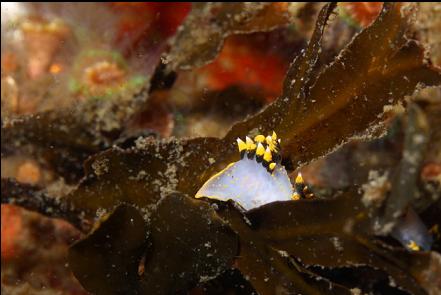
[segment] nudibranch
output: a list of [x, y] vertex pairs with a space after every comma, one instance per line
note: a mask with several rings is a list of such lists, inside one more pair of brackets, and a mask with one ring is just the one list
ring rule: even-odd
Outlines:
[[253, 139], [247, 136], [244, 140], [237, 138], [237, 146], [242, 158], [238, 161], [230, 164], [224, 169], [210, 178], [199, 190], [196, 194], [196, 198], [204, 197], [224, 201], [233, 200], [246, 210], [249, 210], [271, 202], [293, 200], [312, 197], [300, 174], [297, 176], [294, 188], [292, 185], [285, 168], [281, 163], [280, 147], [282, 141], [277, 136], [274, 131], [270, 136], [258, 135]]
[[391, 234], [398, 241], [409, 250], [414, 251], [419, 251], [421, 250], [426, 251], [430, 250], [434, 239], [416, 212], [411, 208], [409, 208], [406, 213], [401, 219], [399, 223], [395, 226]]
[[[295, 180], [294, 186], [292, 185], [285, 168], [281, 163], [281, 141], [274, 132], [270, 136], [258, 135], [253, 139], [247, 136], [244, 140], [237, 138], [237, 144], [241, 157], [239, 161], [231, 163], [225, 168], [213, 176], [200, 188], [194, 197], [199, 198], [204, 197], [224, 201], [233, 200], [246, 210], [253, 209], [272, 202], [313, 198], [313, 195], [299, 173]], [[396, 239], [409, 250], [413, 251], [430, 250], [433, 241], [431, 236], [418, 216], [413, 210], [409, 210], [406, 215], [395, 227], [391, 234]]]

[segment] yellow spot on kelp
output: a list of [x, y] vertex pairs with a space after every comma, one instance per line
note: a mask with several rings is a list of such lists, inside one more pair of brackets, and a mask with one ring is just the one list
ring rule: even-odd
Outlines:
[[256, 145], [253, 140], [248, 137], [246, 137], [246, 143], [247, 149], [248, 151], [252, 151], [256, 149]]
[[298, 184], [303, 184], [304, 182], [303, 178], [301, 174], [302, 173], [298, 173], [297, 178], [296, 176], [295, 183]]
[[267, 163], [268, 161], [268, 163], [272, 161], [272, 155], [271, 151], [269, 147], [267, 147], [264, 154], [263, 158]]
[[259, 142], [257, 146], [256, 153], [257, 156], [263, 156], [265, 152], [265, 149], [263, 145]]
[[263, 135], [257, 135], [254, 139], [255, 142], [261, 143], [265, 142], [265, 136]]
[[419, 251], [420, 249], [420, 247], [415, 241], [411, 240], [407, 245], [408, 249], [409, 249], [413, 251]]
[[241, 152], [247, 149], [247, 144], [239, 138], [237, 138], [237, 142], [239, 150], [239, 152]]
[[275, 169], [276, 165], [277, 164], [273, 162], [269, 164], [269, 168], [271, 171]]

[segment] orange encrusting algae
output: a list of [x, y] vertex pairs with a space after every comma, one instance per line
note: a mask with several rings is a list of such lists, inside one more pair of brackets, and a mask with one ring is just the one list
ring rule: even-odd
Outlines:
[[222, 50], [217, 58], [211, 63], [198, 70], [199, 76], [203, 79], [202, 84], [205, 84], [211, 90], [222, 90], [230, 86], [239, 85], [257, 87], [261, 88], [267, 101], [272, 101], [281, 93], [282, 85], [287, 66], [278, 55], [268, 54], [262, 50], [254, 48], [249, 44], [232, 39], [227, 39]]
[[20, 208], [10, 205], [2, 204], [1, 207], [1, 257], [2, 261], [12, 259], [16, 254], [16, 236], [23, 230], [22, 225], [22, 220], [20, 212]]
[[173, 35], [181, 24], [191, 9], [191, 2], [185, 2], [153, 3], [155, 2], [112, 2], [111, 6], [120, 18], [117, 25], [116, 43], [120, 44], [125, 43], [128, 39], [132, 40], [131, 46], [136, 46], [137, 43], [141, 42], [144, 37], [154, 37], [167, 38]]

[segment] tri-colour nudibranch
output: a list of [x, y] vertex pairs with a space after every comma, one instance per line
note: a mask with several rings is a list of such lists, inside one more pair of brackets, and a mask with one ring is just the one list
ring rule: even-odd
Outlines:
[[293, 188], [285, 168], [281, 163], [280, 148], [281, 140], [277, 138], [275, 131], [273, 134], [268, 136], [258, 135], [253, 140], [247, 136], [244, 141], [238, 137], [237, 142], [238, 148], [241, 155], [241, 160], [230, 164], [224, 169], [210, 178], [199, 190], [196, 194], [196, 198], [206, 197], [223, 201], [232, 200], [242, 206], [246, 211], [272, 202], [279, 201], [295, 200], [299, 199], [312, 197], [300, 174], [297, 178]]
[[[294, 187], [291, 183], [286, 170], [281, 163], [280, 147], [281, 141], [274, 132], [271, 136], [257, 135], [253, 140], [247, 136], [244, 140], [237, 138], [237, 145], [242, 158], [238, 161], [232, 163], [213, 176], [200, 188], [195, 197], [200, 198], [204, 197], [224, 201], [233, 200], [246, 210], [253, 209], [272, 202], [314, 198], [314, 196], [305, 183], [300, 173], [296, 176]], [[418, 216], [413, 210], [409, 210], [405, 217], [397, 224], [391, 234], [396, 239], [410, 251], [430, 250], [433, 241], [431, 236]]]

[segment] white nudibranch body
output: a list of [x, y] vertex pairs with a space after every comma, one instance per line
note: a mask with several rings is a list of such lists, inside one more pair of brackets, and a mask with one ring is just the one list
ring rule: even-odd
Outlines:
[[195, 197], [198, 198], [205, 197], [224, 201], [233, 200], [246, 210], [249, 210], [276, 201], [284, 201], [296, 199], [299, 194], [296, 192], [291, 183], [286, 170], [280, 162], [281, 158], [279, 154], [280, 146], [280, 139], [277, 139], [277, 135], [273, 132], [272, 136], [257, 135], [253, 140], [248, 137], [243, 141], [240, 139], [237, 140], [238, 147], [241, 154], [241, 160], [230, 164], [224, 169], [210, 178], [199, 190]]
[[266, 168], [254, 158], [250, 159], [245, 156], [240, 160], [227, 166], [224, 170], [215, 175], [206, 182], [196, 194], [196, 198], [205, 197], [226, 201], [232, 199], [245, 209], [248, 210], [276, 201], [283, 201], [290, 200], [293, 193], [293, 189], [285, 168], [281, 165], [277, 165], [272, 173], [268, 172]]

